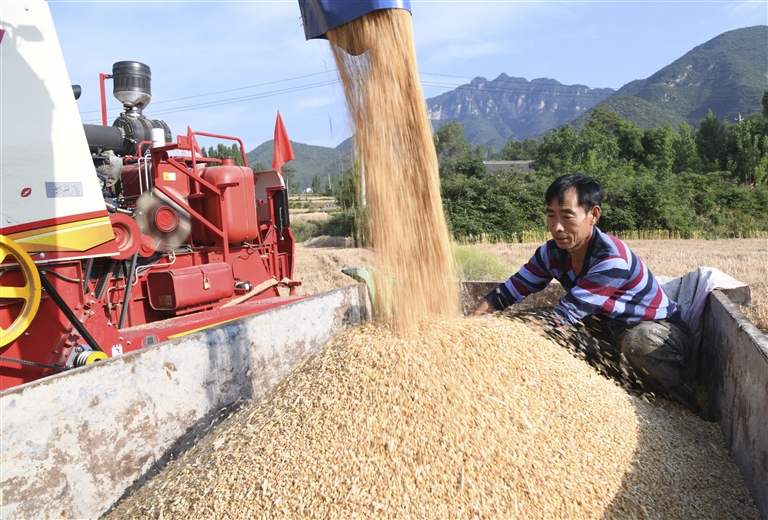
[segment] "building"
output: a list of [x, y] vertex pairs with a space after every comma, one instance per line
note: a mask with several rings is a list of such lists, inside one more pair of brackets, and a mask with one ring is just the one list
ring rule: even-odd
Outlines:
[[514, 161], [483, 161], [487, 174], [495, 174], [504, 171], [518, 171], [522, 173], [528, 173], [533, 171], [532, 165], [533, 161], [531, 160], [518, 160]]

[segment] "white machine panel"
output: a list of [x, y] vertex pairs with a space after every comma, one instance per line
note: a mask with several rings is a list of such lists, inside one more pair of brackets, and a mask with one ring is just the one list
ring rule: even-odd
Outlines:
[[4, 2], [0, 14], [0, 27], [4, 32], [0, 41], [0, 102], [2, 106], [0, 164], [0, 228], [27, 229], [36, 227], [34, 223], [53, 219], [57, 222], [77, 220], [76, 215], [93, 216], [97, 213], [106, 215], [105, 207], [56, 33], [47, 3], [41, 0]]

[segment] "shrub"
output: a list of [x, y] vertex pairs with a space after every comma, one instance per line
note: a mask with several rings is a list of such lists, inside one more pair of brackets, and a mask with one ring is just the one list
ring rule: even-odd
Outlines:
[[494, 253], [480, 248], [468, 246], [459, 246], [455, 248], [454, 253], [458, 267], [461, 280], [480, 280], [497, 281], [507, 279], [511, 274]]
[[315, 236], [318, 236], [321, 222], [313, 220], [303, 220], [299, 221], [295, 220], [291, 223], [291, 228], [296, 242], [303, 242]]

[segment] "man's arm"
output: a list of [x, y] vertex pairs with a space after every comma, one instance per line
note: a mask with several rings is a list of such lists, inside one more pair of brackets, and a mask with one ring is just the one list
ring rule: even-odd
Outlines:
[[529, 294], [543, 290], [551, 281], [553, 277], [548, 268], [549, 263], [547, 243], [538, 248], [534, 255], [521, 269], [506, 281], [500, 284], [481, 300], [467, 316], [472, 317], [477, 317], [495, 310], [503, 310], [512, 304], [521, 302]]

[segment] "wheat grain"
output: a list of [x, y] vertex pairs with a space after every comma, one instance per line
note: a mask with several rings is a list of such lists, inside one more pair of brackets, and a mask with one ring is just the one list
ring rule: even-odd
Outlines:
[[715, 425], [703, 422], [672, 402], [651, 403], [624, 390], [554, 344], [504, 317], [469, 321], [428, 319], [417, 326], [419, 339], [408, 338], [379, 323], [348, 331], [298, 368], [262, 399], [247, 404], [110, 514], [108, 518], [465, 518], [573, 518], [628, 517], [702, 518], [758, 518], [757, 511]]

